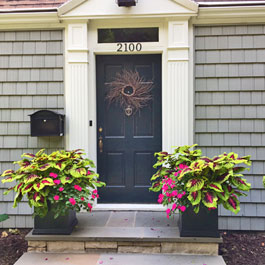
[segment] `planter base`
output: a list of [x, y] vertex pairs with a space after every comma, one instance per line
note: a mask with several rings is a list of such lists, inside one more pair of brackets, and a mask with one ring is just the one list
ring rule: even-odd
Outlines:
[[201, 206], [198, 214], [194, 213], [193, 208], [189, 207], [184, 213], [180, 214], [179, 224], [180, 234], [181, 237], [211, 237], [218, 238], [220, 237], [218, 229], [218, 210], [210, 210], [210, 211], [205, 207]]
[[76, 212], [70, 209], [68, 214], [64, 216], [59, 216], [58, 218], [54, 219], [54, 214], [50, 210], [46, 216], [42, 218], [38, 216], [37, 215], [34, 219], [34, 228], [32, 234], [35, 235], [67, 235], [71, 234], [74, 228], [77, 224], [78, 222], [76, 216]]

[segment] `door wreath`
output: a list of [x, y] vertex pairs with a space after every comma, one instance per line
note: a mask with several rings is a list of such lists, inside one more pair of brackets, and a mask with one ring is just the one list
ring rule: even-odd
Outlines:
[[136, 112], [147, 105], [150, 100], [152, 100], [151, 89], [152, 91], [153, 82], [151, 81], [147, 82], [143, 77], [140, 77], [139, 73], [136, 71], [127, 70], [123, 70], [122, 72], [116, 74], [115, 79], [107, 85], [110, 87], [110, 88], [106, 96], [106, 100], [110, 103], [108, 104], [114, 103], [119, 104], [124, 110], [126, 115], [129, 116]]

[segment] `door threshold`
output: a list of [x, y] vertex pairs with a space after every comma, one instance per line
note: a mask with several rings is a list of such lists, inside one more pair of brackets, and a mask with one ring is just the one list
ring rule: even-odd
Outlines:
[[153, 204], [107, 204], [101, 203], [103, 204], [96, 204], [93, 209], [93, 211], [165, 211], [166, 209], [163, 205]]

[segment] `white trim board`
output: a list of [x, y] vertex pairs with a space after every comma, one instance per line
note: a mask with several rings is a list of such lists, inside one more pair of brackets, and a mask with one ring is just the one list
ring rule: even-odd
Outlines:
[[102, 203], [104, 204], [96, 204], [93, 209], [93, 211], [111, 211], [115, 210], [120, 211], [156, 211], [162, 212], [166, 211], [166, 207], [162, 206], [164, 205], [154, 204], [106, 204]]

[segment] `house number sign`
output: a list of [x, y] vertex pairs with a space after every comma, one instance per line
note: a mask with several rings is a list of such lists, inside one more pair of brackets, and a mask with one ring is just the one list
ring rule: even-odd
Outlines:
[[117, 43], [117, 52], [131, 52], [138, 51], [138, 52], [142, 50], [142, 44], [140, 43]]

